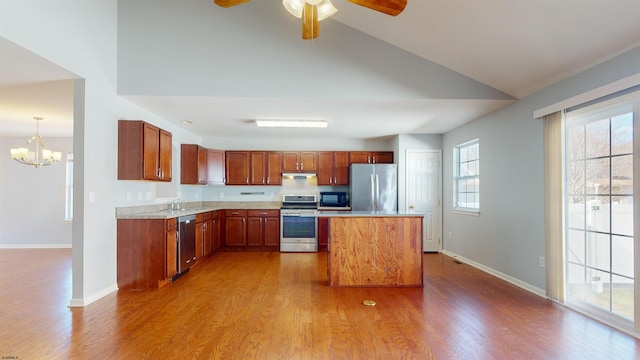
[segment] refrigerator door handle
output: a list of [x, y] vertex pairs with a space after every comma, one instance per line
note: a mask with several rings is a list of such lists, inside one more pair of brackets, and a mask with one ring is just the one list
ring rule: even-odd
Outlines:
[[375, 181], [374, 176], [372, 173], [370, 177], [371, 183], [371, 187], [370, 204], [370, 208], [375, 211]]

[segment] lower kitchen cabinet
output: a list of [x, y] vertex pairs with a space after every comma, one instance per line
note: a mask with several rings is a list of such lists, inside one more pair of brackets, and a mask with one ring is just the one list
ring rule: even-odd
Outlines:
[[329, 217], [317, 217], [318, 225], [318, 251], [328, 251], [329, 225]]
[[204, 248], [205, 228], [204, 215], [204, 213], [196, 214], [196, 228], [195, 238], [196, 245], [195, 243], [196, 264], [203, 258], [204, 254]]
[[213, 232], [212, 221], [212, 212], [205, 212], [204, 215], [203, 249], [203, 256], [206, 257], [211, 255], [212, 251], [212, 236]]
[[250, 247], [279, 247], [280, 237], [280, 215], [279, 210], [270, 209], [268, 210], [247, 210], [247, 245]]
[[247, 228], [246, 224], [247, 220], [247, 210], [225, 210], [224, 222], [225, 246], [228, 247], [243, 247], [247, 245]]
[[219, 250], [222, 246], [222, 234], [221, 211], [217, 210], [212, 212], [211, 213], [211, 231], [212, 251], [214, 252]]
[[117, 281], [119, 289], [141, 289], [158, 288], [168, 284], [176, 273], [177, 259], [177, 220], [173, 219], [117, 219]]

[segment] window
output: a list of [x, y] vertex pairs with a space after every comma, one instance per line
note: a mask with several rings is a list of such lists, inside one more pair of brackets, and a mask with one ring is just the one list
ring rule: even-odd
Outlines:
[[454, 172], [453, 176], [454, 180], [454, 210], [478, 212], [480, 208], [479, 195], [480, 194], [479, 185], [480, 180], [479, 175], [479, 139], [474, 140], [454, 147]]
[[615, 317], [631, 322], [637, 317], [634, 311], [634, 261], [634, 215], [633, 160], [634, 154], [633, 137], [634, 117], [638, 117], [640, 98], [637, 93], [625, 97], [567, 112], [565, 139], [565, 208], [566, 290], [568, 303], [605, 318]]
[[73, 221], [73, 154], [67, 154], [66, 171], [66, 177], [65, 200], [65, 221]]

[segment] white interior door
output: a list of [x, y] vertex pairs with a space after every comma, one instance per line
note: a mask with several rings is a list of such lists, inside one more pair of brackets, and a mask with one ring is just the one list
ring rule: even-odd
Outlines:
[[441, 217], [441, 150], [407, 150], [406, 157], [406, 207], [405, 212], [410, 213], [425, 214], [423, 230], [423, 251], [428, 252], [439, 252], [441, 249]]

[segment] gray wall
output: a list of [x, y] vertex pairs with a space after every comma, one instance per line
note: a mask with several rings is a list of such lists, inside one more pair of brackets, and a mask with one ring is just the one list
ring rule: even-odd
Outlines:
[[66, 161], [66, 155], [73, 152], [73, 138], [42, 137], [44, 144], [50, 149], [62, 151], [63, 157], [60, 163], [38, 168], [21, 164], [11, 159], [9, 155], [9, 148], [23, 146], [28, 138], [28, 137], [0, 137], [0, 215], [0, 247], [71, 247], [71, 223], [64, 220], [65, 211]]
[[[606, 62], [540, 91], [501, 110], [452, 131], [443, 136], [443, 242], [445, 251], [458, 255], [544, 291], [546, 285], [544, 269], [538, 266], [538, 257], [545, 255], [544, 217], [543, 137], [541, 120], [532, 119], [534, 111], [640, 72], [640, 46]], [[453, 146], [476, 138], [480, 139], [480, 202], [481, 212], [479, 217], [452, 213], [453, 195], [452, 182]]]

